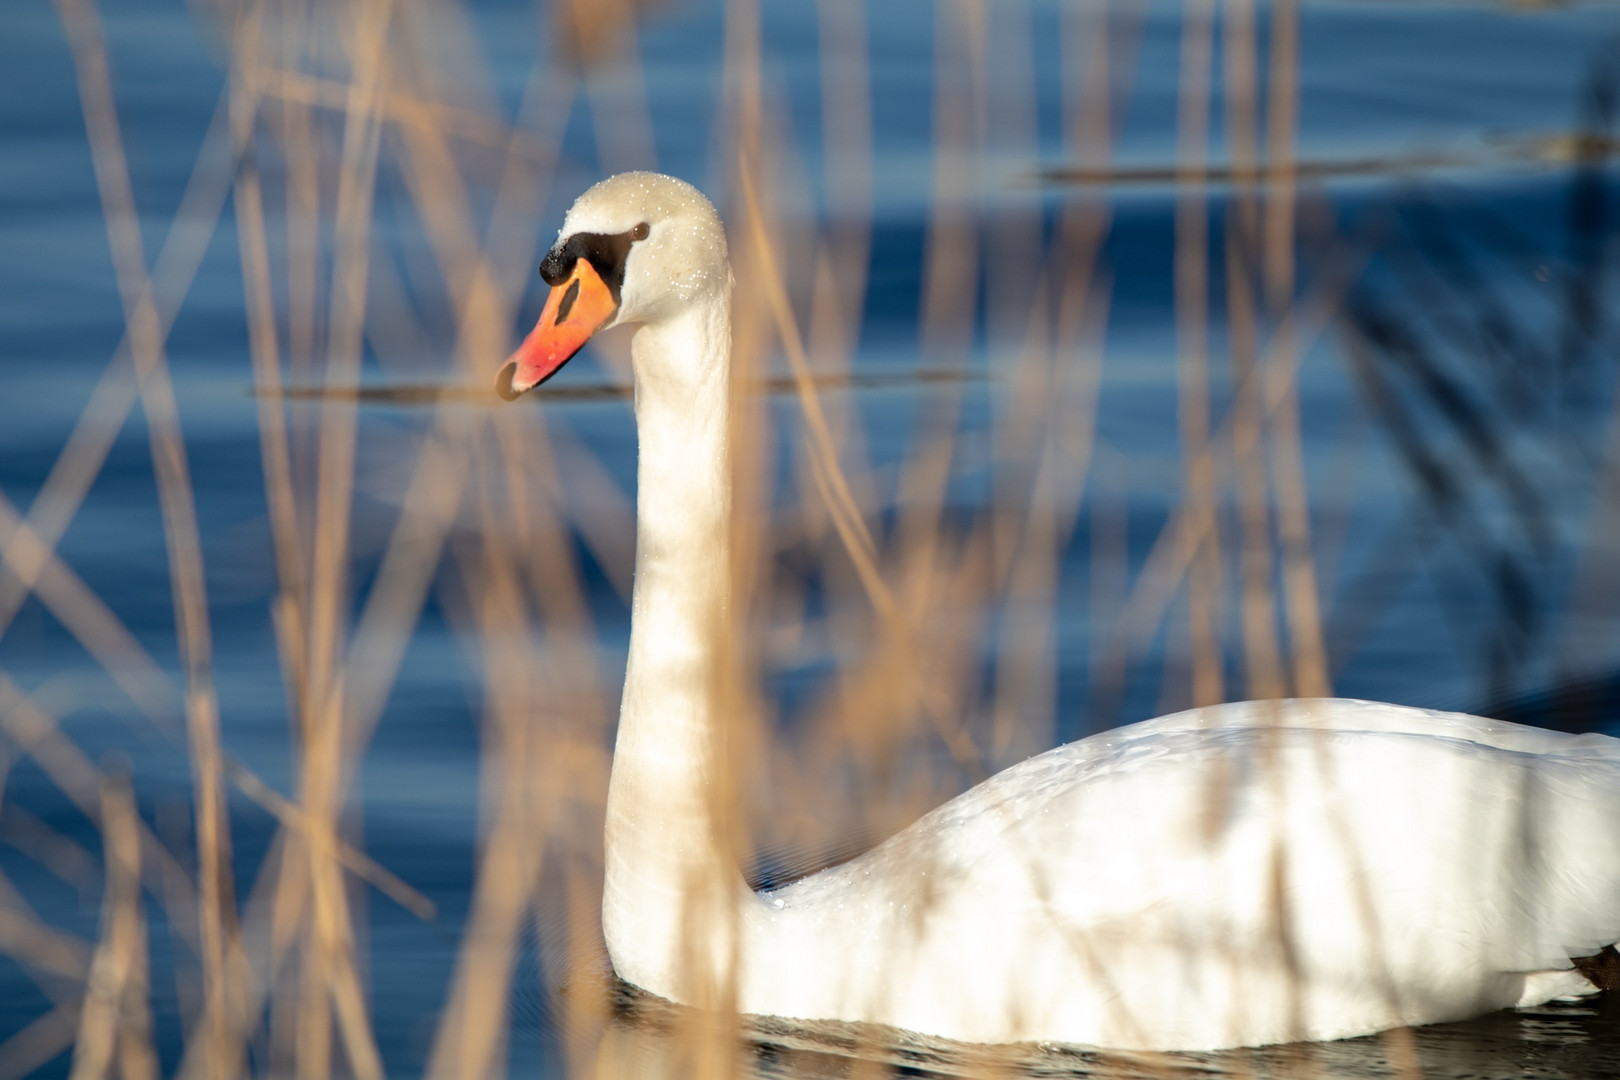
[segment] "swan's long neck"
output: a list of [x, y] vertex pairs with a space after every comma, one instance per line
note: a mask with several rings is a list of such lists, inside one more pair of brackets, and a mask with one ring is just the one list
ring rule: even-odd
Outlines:
[[632, 342], [639, 446], [636, 559], [629, 658], [607, 806], [604, 932], [617, 971], [629, 981], [668, 998], [702, 1004], [712, 998], [730, 965], [736, 902], [744, 885], [718, 834], [711, 782], [721, 748], [716, 702], [721, 679], [719, 645], [727, 609], [731, 478], [729, 435], [729, 294], [638, 331]]

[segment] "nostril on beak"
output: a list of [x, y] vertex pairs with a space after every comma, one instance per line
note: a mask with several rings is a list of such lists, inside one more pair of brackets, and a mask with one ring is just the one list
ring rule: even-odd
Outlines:
[[580, 292], [580, 280], [576, 277], [571, 283], [560, 301], [554, 325], [560, 325], [567, 319]]

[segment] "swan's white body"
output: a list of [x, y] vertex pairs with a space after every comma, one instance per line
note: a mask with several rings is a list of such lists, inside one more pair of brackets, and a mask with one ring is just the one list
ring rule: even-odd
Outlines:
[[1247, 703], [1194, 710], [1108, 732], [1034, 757], [953, 800], [861, 858], [763, 895], [748, 890], [718, 836], [710, 780], [718, 747], [716, 631], [728, 600], [730, 277], [722, 228], [709, 202], [685, 183], [631, 173], [596, 185], [570, 210], [558, 245], [574, 234], [621, 234], [646, 221], [651, 233], [629, 248], [616, 322], [642, 322], [632, 342], [640, 446], [637, 550], [630, 654], [608, 804], [603, 929], [614, 966], [626, 980], [674, 1001], [797, 1018], [875, 1022], [968, 1041], [1051, 1040], [1120, 1048], [1197, 1049], [1350, 1036], [1593, 991], [1570, 962], [1620, 940], [1620, 739], [1565, 735], [1467, 716], [1346, 700]]

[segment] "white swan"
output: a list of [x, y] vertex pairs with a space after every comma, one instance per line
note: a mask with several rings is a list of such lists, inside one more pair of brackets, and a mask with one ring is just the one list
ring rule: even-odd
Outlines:
[[1247, 703], [1192, 710], [1101, 734], [1027, 760], [944, 805], [866, 855], [773, 892], [752, 893], [726, 854], [707, 781], [717, 738], [716, 661], [710, 642], [726, 597], [731, 458], [728, 437], [731, 275], [722, 225], [710, 202], [687, 183], [635, 172], [600, 182], [576, 201], [541, 269], [553, 290], [537, 327], [500, 373], [498, 389], [511, 398], [547, 379], [601, 326], [640, 322], [632, 343], [639, 456], [633, 631], [607, 809], [604, 931], [613, 964], [625, 980], [673, 1001], [796, 1018], [875, 1022], [970, 1042], [1048, 1040], [1115, 1048], [1196, 1049], [1344, 1037], [1590, 992], [1611, 978], [1620, 931], [1620, 739], [1562, 734], [1469, 716], [1347, 700]]

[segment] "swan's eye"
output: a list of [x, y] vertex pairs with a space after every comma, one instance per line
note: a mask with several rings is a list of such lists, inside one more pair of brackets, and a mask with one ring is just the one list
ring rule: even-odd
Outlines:
[[650, 226], [644, 222], [638, 224], [631, 230], [630, 234], [632, 241], [638, 241], [646, 239], [650, 232]]

